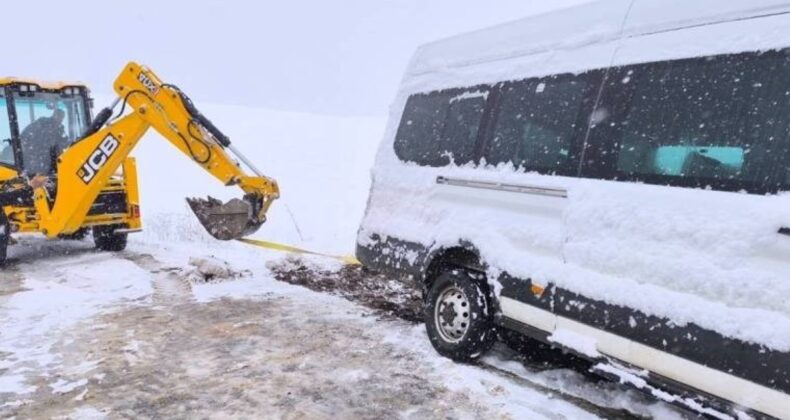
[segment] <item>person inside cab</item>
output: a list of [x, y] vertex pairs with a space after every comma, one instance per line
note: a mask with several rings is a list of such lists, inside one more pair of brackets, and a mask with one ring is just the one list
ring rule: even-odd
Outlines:
[[65, 116], [65, 111], [55, 107], [51, 116], [38, 118], [24, 129], [20, 136], [24, 171], [30, 176], [51, 174], [55, 173], [57, 157], [69, 144], [63, 123]]

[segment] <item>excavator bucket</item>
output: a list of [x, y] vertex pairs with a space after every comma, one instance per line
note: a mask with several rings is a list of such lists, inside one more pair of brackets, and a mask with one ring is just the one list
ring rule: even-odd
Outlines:
[[235, 198], [223, 204], [220, 200], [210, 197], [206, 199], [198, 198], [187, 198], [188, 203], [202, 225], [210, 235], [219, 240], [231, 240], [238, 239], [256, 232], [263, 223], [255, 218], [252, 206], [248, 201]]

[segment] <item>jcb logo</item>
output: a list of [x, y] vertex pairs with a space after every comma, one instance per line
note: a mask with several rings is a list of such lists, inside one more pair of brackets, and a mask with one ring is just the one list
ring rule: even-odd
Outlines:
[[152, 95], [156, 95], [159, 89], [156, 83], [148, 77], [145, 73], [141, 71], [138, 76], [138, 79], [143, 85]]
[[108, 134], [91, 154], [86, 161], [77, 172], [77, 175], [82, 179], [85, 184], [89, 184], [96, 174], [106, 163], [113, 153], [117, 150], [119, 143], [112, 135]]

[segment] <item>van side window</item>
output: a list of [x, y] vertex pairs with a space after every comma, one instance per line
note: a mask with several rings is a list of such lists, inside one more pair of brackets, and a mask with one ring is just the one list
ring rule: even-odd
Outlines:
[[562, 75], [541, 79], [534, 79], [507, 84], [503, 86], [499, 108], [491, 140], [484, 154], [487, 164], [511, 163], [517, 168], [552, 173], [564, 173], [568, 172], [574, 138], [578, 125], [579, 116], [584, 104], [589, 86], [581, 76]]
[[790, 117], [788, 87], [790, 83], [790, 63], [784, 53], [759, 53], [719, 56], [646, 65], [639, 70], [629, 111], [622, 121], [622, 136], [617, 153], [616, 170], [624, 178], [642, 178], [648, 182], [732, 190], [753, 189], [757, 186], [775, 189], [787, 182], [788, 132]]
[[409, 98], [405, 107], [395, 141], [395, 150], [398, 157], [404, 161], [433, 166], [440, 166], [433, 163], [439, 161], [440, 157], [439, 142], [444, 122], [449, 106], [449, 94], [436, 92], [429, 94], [415, 94]]
[[450, 99], [450, 106], [442, 138], [443, 149], [451, 154], [455, 164], [463, 164], [475, 160], [474, 152], [482, 117], [484, 112], [489, 91], [474, 91], [472, 92], [465, 92]]
[[464, 164], [475, 160], [474, 151], [480, 125], [488, 96], [488, 89], [482, 88], [467, 90], [456, 89], [447, 91], [414, 94], [407, 101], [397, 134], [394, 147], [396, 154], [402, 161], [411, 162], [426, 166], [445, 166], [451, 163]]

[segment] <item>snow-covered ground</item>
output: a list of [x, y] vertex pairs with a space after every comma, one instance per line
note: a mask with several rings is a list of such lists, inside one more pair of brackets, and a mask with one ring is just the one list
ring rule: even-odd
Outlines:
[[[4, 326], [0, 348], [0, 416], [34, 417], [175, 416], [254, 416], [281, 417], [286, 415], [354, 417], [559, 418], [592, 418], [632, 413], [658, 417], [679, 416], [673, 409], [607, 383], [594, 383], [580, 374], [566, 369], [538, 370], [513, 361], [500, 349], [487, 358], [483, 367], [456, 364], [435, 354], [421, 326], [398, 320], [380, 318], [376, 313], [340, 298], [277, 282], [270, 274], [266, 263], [281, 256], [236, 243], [197, 247], [187, 243], [147, 243], [136, 239], [123, 254], [96, 253], [89, 242], [57, 243], [26, 237], [15, 251], [17, 263], [3, 274], [0, 320]], [[242, 277], [208, 284], [188, 281], [195, 256], [227, 261]], [[335, 263], [317, 260], [318, 264], [330, 266]]]
[[[275, 281], [266, 265], [284, 256], [238, 243], [219, 243], [205, 235], [184, 206], [182, 197], [211, 194], [225, 199], [238, 193], [219, 186], [153, 134], [137, 150], [146, 231], [133, 237], [127, 251], [115, 254], [96, 252], [89, 241], [49, 242], [37, 237], [23, 237], [11, 251], [11, 263], [0, 275], [0, 417], [65, 417], [69, 418], [225, 416], [260, 417], [332, 417], [581, 418], [643, 416], [661, 418], [682, 416], [676, 410], [609, 383], [599, 383], [571, 370], [535, 368], [515, 361], [504, 347], [496, 350], [479, 366], [458, 365], [435, 354], [421, 326], [384, 316], [344, 299]], [[275, 204], [269, 221], [256, 236], [335, 253], [350, 253], [368, 192], [370, 167], [384, 122], [376, 119], [345, 119], [210, 105], [203, 110], [266, 172], [280, 181], [284, 198]], [[241, 276], [203, 285], [192, 281], [195, 258], [217, 258]], [[319, 259], [312, 262], [331, 270], [338, 263]]]

